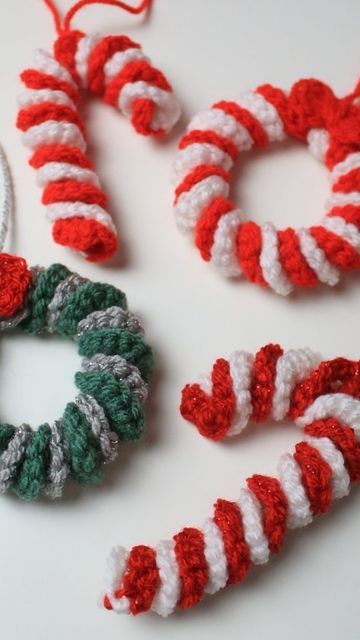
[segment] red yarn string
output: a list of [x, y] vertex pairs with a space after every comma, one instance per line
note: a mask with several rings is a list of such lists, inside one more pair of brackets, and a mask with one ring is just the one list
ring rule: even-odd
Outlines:
[[134, 15], [139, 14], [146, 10], [151, 4], [151, 0], [143, 0], [139, 5], [135, 7], [128, 4], [119, 0], [79, 0], [67, 13], [64, 20], [63, 25], [63, 29], [66, 31], [70, 29], [70, 24], [75, 14], [85, 6], [92, 4], [104, 4], [118, 7]]
[[49, 9], [52, 14], [54, 20], [56, 31], [59, 35], [62, 29], [61, 20], [60, 14], [53, 0], [44, 0], [44, 2]]
[[70, 8], [66, 15], [62, 25], [60, 14], [53, 0], [43, 0], [50, 11], [53, 17], [57, 33], [59, 34], [64, 31], [69, 31], [71, 22], [75, 14], [85, 6], [93, 4], [103, 4], [118, 7], [134, 15], [139, 14], [149, 8], [152, 0], [142, 0], [138, 6], [131, 6], [121, 0], [80, 0]]

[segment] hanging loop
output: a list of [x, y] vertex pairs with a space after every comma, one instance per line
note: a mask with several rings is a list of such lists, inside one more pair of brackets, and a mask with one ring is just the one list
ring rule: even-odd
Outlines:
[[10, 217], [14, 207], [14, 201], [12, 183], [11, 175], [9, 165], [3, 148], [0, 143], [0, 168], [1, 172], [0, 185], [0, 199], [1, 203], [0, 222], [0, 252], [3, 251], [8, 229]]
[[93, 4], [103, 4], [118, 7], [134, 15], [137, 15], [147, 10], [151, 4], [151, 0], [142, 0], [138, 6], [132, 6], [121, 0], [80, 0], [77, 2], [68, 10], [62, 23], [60, 14], [53, 0], [44, 0], [52, 15], [54, 20], [56, 31], [58, 34], [71, 30], [71, 22], [76, 13], [77, 13], [84, 7]]

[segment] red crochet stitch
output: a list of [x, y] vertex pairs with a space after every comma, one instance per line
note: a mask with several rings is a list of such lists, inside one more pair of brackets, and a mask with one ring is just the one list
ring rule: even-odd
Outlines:
[[8, 318], [12, 317], [17, 310], [21, 307], [24, 302], [27, 292], [32, 280], [32, 275], [30, 270], [28, 269], [26, 261], [22, 258], [4, 253], [0, 253], [0, 317]]

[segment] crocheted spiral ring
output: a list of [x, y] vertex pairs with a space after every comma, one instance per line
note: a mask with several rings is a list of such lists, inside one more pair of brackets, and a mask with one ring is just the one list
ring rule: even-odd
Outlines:
[[296, 445], [294, 454], [286, 453], [279, 460], [277, 478], [256, 474], [248, 478], [236, 501], [217, 499], [212, 517], [208, 518], [202, 528], [186, 527], [170, 540], [161, 541], [155, 548], [144, 545], [135, 546], [129, 552], [122, 547], [115, 547], [110, 554], [102, 603], [105, 608], [120, 612], [136, 614], [152, 610], [163, 616], [169, 615], [176, 607], [185, 608], [194, 606], [207, 594], [213, 594], [224, 587], [244, 580], [251, 566], [265, 563], [282, 549], [287, 530], [302, 527], [310, 523], [316, 515], [327, 512], [332, 501], [347, 496], [351, 482], [360, 481], [360, 361], [352, 361], [341, 358], [318, 364], [319, 358], [307, 349], [284, 353], [278, 345], [266, 345], [254, 358], [244, 352], [236, 352], [230, 360], [218, 359], [212, 374], [212, 398], [197, 385], [186, 387], [183, 395], [182, 412], [185, 417], [195, 422], [205, 435], [220, 437], [243, 428], [251, 418], [258, 421], [287, 418], [293, 421], [306, 432], [304, 439]]
[[28, 269], [24, 259], [0, 253], [0, 330], [20, 329], [32, 335], [46, 333], [58, 335], [76, 340], [79, 354], [83, 357], [81, 370], [75, 374], [75, 382], [79, 392], [75, 399], [67, 404], [62, 417], [51, 425], [43, 424], [34, 432], [27, 423], [17, 428], [9, 424], [0, 423], [0, 491], [4, 492], [11, 488], [24, 500], [34, 500], [42, 492], [54, 499], [60, 497], [68, 475], [82, 486], [101, 480], [103, 463], [115, 459], [119, 442], [137, 439], [141, 436], [144, 426], [142, 405], [147, 395], [147, 385], [152, 369], [152, 351], [143, 339], [143, 330], [137, 318], [128, 310], [125, 294], [109, 284], [95, 283], [72, 272], [60, 264], [55, 264], [45, 269], [40, 268]]
[[[259, 86], [255, 92], [245, 93], [237, 102], [219, 101], [210, 110], [197, 115], [191, 120], [187, 132], [180, 141], [174, 167], [176, 223], [181, 233], [191, 235], [204, 260], [211, 262], [223, 275], [231, 277], [243, 274], [249, 280], [285, 296], [296, 287], [315, 287], [319, 282], [334, 285], [339, 281], [340, 271], [360, 270], [360, 83], [351, 95], [339, 100], [328, 86], [316, 80], [311, 79], [298, 81], [288, 94], [270, 85]], [[307, 142], [310, 150], [330, 171], [332, 193], [327, 203], [327, 214], [318, 225], [297, 230], [290, 228], [278, 231], [270, 221], [261, 225], [246, 219], [243, 213], [228, 197], [231, 170], [239, 154], [254, 147], [264, 147], [270, 143], [284, 140], [288, 136]]]

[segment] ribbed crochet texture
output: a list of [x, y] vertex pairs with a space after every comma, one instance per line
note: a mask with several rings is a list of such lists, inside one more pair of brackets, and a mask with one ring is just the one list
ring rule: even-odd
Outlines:
[[[209, 110], [194, 116], [180, 142], [174, 166], [175, 200], [175, 218], [180, 232], [191, 237], [204, 260], [210, 262], [223, 276], [232, 277], [244, 275], [248, 280], [286, 296], [297, 287], [310, 288], [322, 283], [332, 286], [338, 283], [341, 273], [360, 269], [360, 84], [345, 98], [337, 98], [329, 86], [315, 79], [303, 79], [294, 84], [289, 93], [270, 85], [264, 85], [241, 95], [237, 101], [219, 101]], [[308, 144], [310, 152], [326, 166], [330, 173], [331, 195], [326, 204], [326, 214], [319, 223], [308, 228], [277, 230], [270, 221], [260, 225], [246, 217], [244, 213], [229, 197], [232, 169], [238, 157], [251, 148], [262, 148], [273, 143], [278, 143], [290, 136]]]
[[20, 110], [17, 119], [17, 126], [23, 133], [23, 142], [33, 151], [29, 162], [37, 171], [37, 182], [43, 189], [42, 201], [47, 207], [47, 215], [53, 226], [53, 235], [55, 242], [83, 253], [87, 260], [94, 262], [106, 261], [116, 252], [118, 244], [117, 233], [112, 219], [107, 210], [107, 196], [94, 169], [93, 164], [86, 154], [87, 136], [80, 108], [82, 94], [87, 91], [119, 109], [121, 113], [130, 119], [136, 131], [144, 136], [162, 136], [172, 129], [180, 114], [180, 108], [170, 85], [161, 71], [153, 67], [138, 43], [123, 35], [101, 37], [97, 35], [88, 36], [77, 30], [62, 30], [54, 45], [54, 56], [42, 50], [36, 50], [34, 66], [20, 74], [26, 89], [19, 97]]
[[50, 333], [73, 339], [77, 342], [79, 355], [83, 357], [81, 370], [75, 374], [75, 383], [79, 391], [75, 399], [67, 404], [61, 418], [52, 425], [43, 424], [34, 432], [27, 423], [17, 428], [9, 424], [0, 424], [0, 492], [12, 489], [24, 500], [34, 500], [42, 492], [54, 499], [60, 497], [66, 480], [70, 477], [81, 485], [101, 481], [103, 463], [115, 459], [119, 442], [138, 439], [144, 431], [144, 418], [142, 406], [147, 394], [147, 385], [153, 365], [152, 351], [143, 338], [143, 330], [139, 321], [128, 309], [125, 293], [111, 285], [92, 282], [73, 273], [59, 263], [45, 269], [35, 268], [31, 273], [31, 283], [22, 306], [0, 320], [0, 330], [20, 329], [31, 335]]
[[154, 547], [139, 544], [129, 551], [122, 547], [115, 547], [109, 555], [102, 605], [117, 612], [136, 614], [150, 610], [167, 617], [176, 607], [187, 608], [196, 605], [207, 594], [214, 594], [225, 586], [241, 582], [245, 579], [252, 565], [263, 564], [280, 551], [285, 541], [287, 530], [307, 526], [316, 515], [327, 512], [333, 501], [348, 495], [351, 483], [360, 481], [360, 361], [352, 361], [342, 358], [321, 362], [319, 356], [306, 348], [284, 352], [279, 345], [270, 344], [262, 348], [255, 356], [241, 351], [234, 353], [229, 360], [221, 359], [216, 361], [210, 378], [203, 378], [200, 384], [185, 386], [181, 406], [183, 416], [194, 423], [205, 436], [215, 439], [238, 433], [252, 420], [259, 422], [288, 419], [304, 430], [304, 439], [295, 445], [294, 453], [285, 453], [279, 458], [277, 478], [256, 474], [248, 478], [237, 499], [233, 501], [222, 499], [216, 501], [213, 512], [201, 528], [187, 527], [168, 540], [163, 540]]

